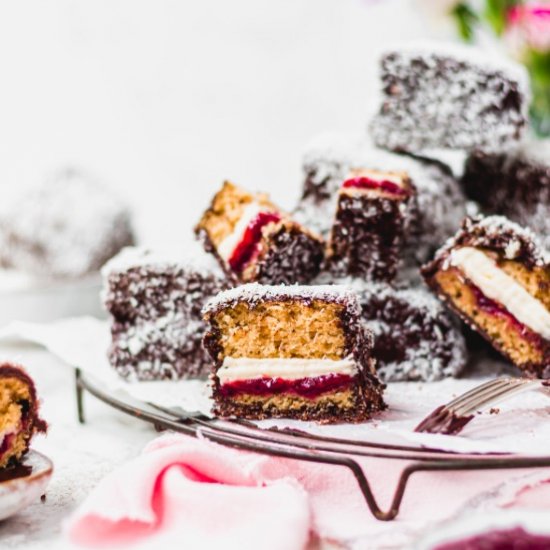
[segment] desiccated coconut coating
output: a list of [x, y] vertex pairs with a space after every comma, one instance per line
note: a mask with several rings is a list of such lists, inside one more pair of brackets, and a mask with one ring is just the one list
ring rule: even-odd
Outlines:
[[485, 54], [478, 49], [435, 42], [408, 44], [402, 47], [391, 49], [382, 55], [380, 63], [383, 99], [380, 109], [369, 125], [371, 136], [377, 145], [392, 150], [416, 152], [428, 149], [442, 148], [472, 150], [501, 151], [517, 143], [521, 138], [527, 126], [527, 108], [529, 101], [528, 77], [523, 67]]
[[465, 366], [467, 358], [464, 339], [459, 329], [448, 315], [440, 302], [424, 288], [396, 289], [388, 285], [380, 284], [370, 284], [358, 290], [363, 311], [363, 317], [374, 334], [375, 342], [373, 354], [377, 360], [377, 371], [382, 380], [389, 382], [396, 381], [435, 381], [451, 376], [458, 376]]
[[209, 369], [209, 360], [202, 347], [202, 337], [205, 329], [201, 313], [204, 303], [213, 295], [227, 287], [227, 279], [214, 260], [195, 245], [185, 253], [161, 253], [139, 248], [125, 249], [102, 269], [105, 283], [103, 297], [105, 305], [112, 318], [111, 326], [112, 342], [109, 352], [110, 362], [123, 378], [142, 380], [175, 379], [206, 375]]
[[309, 286], [295, 285], [263, 285], [256, 283], [250, 283], [229, 289], [216, 295], [208, 301], [203, 310], [204, 315], [209, 315], [221, 309], [240, 303], [245, 303], [253, 306], [265, 302], [282, 301], [296, 299], [308, 304], [315, 300], [333, 303], [345, 306], [351, 314], [360, 314], [360, 309], [356, 295], [350, 287], [343, 285], [313, 285]]
[[324, 272], [314, 282], [319, 283], [345, 284], [357, 293], [362, 310], [362, 318], [374, 336], [373, 356], [377, 362], [377, 373], [384, 382], [409, 381], [436, 381], [447, 377], [460, 375], [466, 364], [467, 356], [464, 338], [455, 322], [438, 299], [423, 287], [396, 287], [383, 283], [367, 282], [357, 278], [333, 278], [328, 272]]
[[114, 194], [83, 174], [70, 169], [60, 173], [37, 188], [28, 191], [18, 198], [7, 213], [0, 218], [0, 232], [2, 244], [0, 251], [0, 265], [26, 271], [42, 277], [79, 277], [99, 270], [103, 264], [125, 246], [133, 244], [134, 238], [128, 209]]
[[[371, 188], [380, 184], [367, 176], [363, 180], [361, 176], [350, 179], [346, 183], [347, 187], [340, 189], [335, 218], [331, 231], [327, 252], [327, 263], [331, 271], [338, 276], [353, 275], [367, 280], [390, 281], [395, 279], [405, 248], [415, 191], [406, 177], [394, 175], [377, 173], [380, 182], [384, 182], [384, 177], [394, 177], [394, 181], [400, 181], [402, 186], [397, 186], [390, 192], [381, 188]], [[362, 189], [353, 185], [371, 186]], [[388, 181], [391, 186], [396, 184]]]
[[[545, 267], [550, 261], [548, 251], [543, 247], [535, 234], [529, 229], [521, 226], [503, 216], [491, 216], [474, 218], [468, 217], [463, 220], [461, 229], [443, 245], [437, 253], [434, 262], [442, 260], [453, 247], [460, 246], [466, 246], [480, 247], [494, 251], [502, 255], [506, 260], [514, 260], [524, 263], [529, 267]], [[429, 271], [429, 266], [425, 266], [424, 271]]]
[[480, 152], [473, 152], [467, 160], [462, 181], [462, 185], [468, 197], [478, 202], [486, 214], [501, 214], [520, 224], [529, 226], [538, 236], [545, 247], [550, 249], [550, 140], [541, 141], [531, 140], [504, 154], [488, 154]]
[[317, 137], [307, 146], [303, 158], [303, 169], [305, 178], [302, 198], [294, 212], [294, 217], [300, 222], [325, 236], [329, 234], [335, 215], [339, 188], [352, 169], [365, 168], [387, 172], [402, 172], [407, 174], [416, 191], [406, 225], [408, 229], [407, 263], [417, 265], [428, 260], [439, 246], [454, 233], [466, 213], [465, 199], [460, 187], [447, 167], [439, 162], [424, 158], [392, 153], [376, 148], [362, 135], [325, 133]]

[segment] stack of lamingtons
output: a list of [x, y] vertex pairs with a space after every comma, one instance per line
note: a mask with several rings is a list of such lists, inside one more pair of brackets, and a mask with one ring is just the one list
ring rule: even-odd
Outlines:
[[[225, 181], [196, 226], [195, 233], [203, 249], [188, 256], [128, 250], [105, 266], [105, 303], [112, 317], [111, 364], [124, 378], [138, 380], [209, 376], [216, 414], [254, 419], [285, 417], [325, 422], [362, 421], [384, 408], [383, 384], [401, 381], [433, 381], [462, 373], [468, 358], [464, 334], [480, 334], [507, 359], [529, 376], [550, 377], [550, 263], [539, 237], [550, 243], [550, 146], [528, 137], [527, 110], [530, 96], [523, 69], [465, 47], [419, 44], [390, 50], [381, 57], [382, 101], [365, 135], [324, 135], [314, 140], [305, 152], [303, 194], [293, 213], [282, 212], [264, 193], [253, 193]], [[427, 152], [436, 148], [462, 151], [467, 158], [461, 179]], [[474, 331], [465, 332], [461, 320]]]

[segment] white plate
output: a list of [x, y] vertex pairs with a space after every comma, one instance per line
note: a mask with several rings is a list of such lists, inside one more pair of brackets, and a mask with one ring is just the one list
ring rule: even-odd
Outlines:
[[29, 451], [20, 465], [14, 471], [25, 472], [21, 477], [10, 477], [4, 480], [3, 475], [9, 471], [11, 475], [11, 469], [0, 470], [0, 520], [3, 520], [21, 511], [44, 494], [53, 473], [53, 464], [49, 458], [35, 451]]
[[73, 281], [52, 282], [32, 279], [22, 274], [0, 270], [0, 327], [14, 321], [41, 322], [50, 322], [61, 318], [86, 315], [101, 317], [105, 316], [100, 299], [101, 282], [99, 274]]

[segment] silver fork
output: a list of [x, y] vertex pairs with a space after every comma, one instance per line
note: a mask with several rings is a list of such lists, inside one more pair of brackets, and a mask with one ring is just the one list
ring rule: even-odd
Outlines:
[[482, 407], [504, 401], [514, 395], [536, 388], [548, 387], [547, 382], [536, 379], [502, 377], [484, 383], [463, 394], [450, 402], [437, 408], [429, 415], [415, 428], [414, 432], [433, 433], [456, 435], [474, 418], [474, 413]]

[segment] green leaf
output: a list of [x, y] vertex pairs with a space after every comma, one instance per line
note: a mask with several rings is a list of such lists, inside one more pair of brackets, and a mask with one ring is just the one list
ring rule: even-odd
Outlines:
[[474, 35], [474, 26], [478, 23], [479, 17], [467, 3], [459, 3], [452, 9], [451, 14], [455, 20], [460, 37], [467, 42], [472, 42]]
[[541, 52], [533, 50], [526, 51], [524, 63], [529, 72], [533, 97], [530, 108], [530, 112], [532, 124], [536, 132], [541, 136], [550, 137], [550, 52]]

